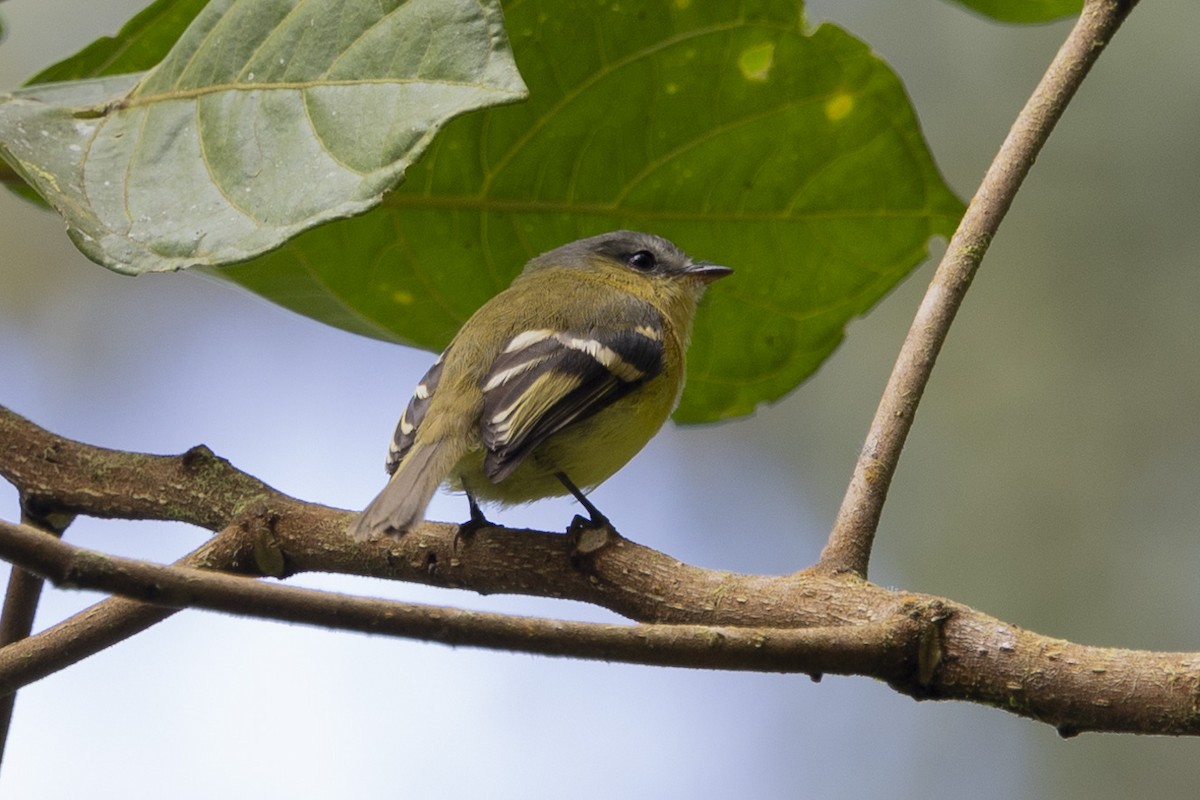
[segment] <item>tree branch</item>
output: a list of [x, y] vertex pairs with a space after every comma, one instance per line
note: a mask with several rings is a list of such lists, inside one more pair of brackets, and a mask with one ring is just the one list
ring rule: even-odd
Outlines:
[[[0, 650], [0, 688], [10, 691], [108, 643], [132, 634], [185, 605], [457, 644], [648, 664], [870, 675], [917, 699], [960, 699], [992, 705], [1053, 725], [1065, 735], [1091, 730], [1200, 735], [1200, 655], [1090, 647], [1041, 636], [942, 598], [885, 589], [848, 574], [808, 571], [782, 576], [747, 576], [693, 567], [619, 537], [584, 555], [571, 535], [489, 528], [461, 540], [456, 525], [425, 523], [403, 536], [358, 546], [345, 535], [348, 512], [293, 500], [220, 461], [218, 477], [198, 475], [163, 490], [183, 503], [175, 512], [186, 518], [230, 517], [218, 536], [185, 560], [190, 564], [283, 576], [313, 570], [396, 578], [441, 586], [576, 599], [601, 605], [648, 624], [606, 626], [472, 612], [321, 593], [202, 570], [161, 567], [80, 550], [27, 527], [0, 522], [0, 554], [59, 582], [121, 592], [162, 606], [113, 598], [47, 631]], [[19, 485], [40, 486], [47, 496], [71, 495], [77, 512], [108, 516], [140, 496], [147, 513], [158, 513], [153, 496], [159, 476], [130, 469], [148, 456], [89, 447], [51, 434], [0, 408], [0, 470]], [[78, 635], [93, 637], [82, 651], [72, 639]], [[184, 456], [156, 461], [168, 471]], [[124, 486], [112, 484], [112, 475], [123, 475]]]
[[184, 567], [164, 567], [74, 547], [31, 528], [0, 521], [0, 557], [17, 562], [60, 585], [118, 593], [169, 608], [197, 607], [243, 615], [445, 643], [556, 656], [570, 656], [649, 665], [808, 673], [891, 674], [900, 679], [906, 663], [916, 655], [918, 616], [895, 615], [887, 621], [856, 626], [797, 629], [736, 628], [699, 625], [619, 625], [575, 622], [500, 614], [350, 596], [302, 588], [267, 584], [250, 579]]
[[[44, 582], [43, 578], [18, 567], [11, 570], [0, 620], [0, 648], [28, 637], [31, 633]], [[46, 513], [23, 502], [22, 520], [23, 524], [37, 527], [59, 538], [74, 517], [69, 514]], [[0, 760], [2, 760], [6, 749], [16, 698], [15, 692], [0, 696]]]
[[981, 261], [1023, 181], [1064, 110], [1101, 53], [1137, 0], [1088, 0], [1082, 14], [1013, 125], [965, 213], [934, 276], [904, 342], [876, 412], [827, 543], [818, 562], [818, 569], [831, 572], [849, 572], [866, 578], [873, 541], [887, 493], [919, 403], [945, 338]]
[[[144, 604], [120, 597], [115, 597], [100, 602], [36, 635], [19, 640], [0, 648], [0, 696], [9, 695], [17, 689], [60, 670], [147, 629], [176, 613], [177, 609]], [[194, 567], [235, 569], [238, 564], [238, 552], [241, 539], [234, 534], [222, 533], [176, 563]]]

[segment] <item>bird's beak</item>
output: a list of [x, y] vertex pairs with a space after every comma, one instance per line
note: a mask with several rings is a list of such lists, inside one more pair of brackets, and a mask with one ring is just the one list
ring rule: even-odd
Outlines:
[[706, 284], [711, 283], [719, 279], [727, 276], [733, 274], [733, 270], [729, 267], [713, 264], [706, 262], [697, 262], [688, 266], [686, 273], [688, 276], [696, 279]]

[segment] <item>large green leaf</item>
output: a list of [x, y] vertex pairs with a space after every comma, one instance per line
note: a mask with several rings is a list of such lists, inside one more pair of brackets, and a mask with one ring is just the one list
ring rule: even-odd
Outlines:
[[[940, 179], [899, 80], [865, 45], [831, 25], [806, 33], [796, 3], [785, 0], [731, 4], [678, 2], [637, 7], [577, 0], [515, 0], [505, 8], [516, 58], [532, 90], [532, 101], [464, 116], [446, 125], [403, 185], [369, 213], [307, 231], [271, 253], [219, 272], [303, 314], [361, 333], [439, 350], [474, 309], [508, 283], [529, 256], [582, 236], [624, 226], [668, 235], [693, 255], [734, 266], [738, 274], [713, 286], [698, 319], [689, 360], [689, 385], [676, 418], [699, 422], [743, 413], [784, 394], [811, 373], [840, 341], [847, 321], [869, 308], [924, 257], [930, 236], [950, 233], [962, 206]], [[280, 157], [300, 175], [312, 175], [311, 154], [278, 142]], [[372, 119], [346, 123], [346, 136], [375, 136]], [[136, 34], [147, 42], [156, 34], [150, 25]]]
[[[448, 119], [473, 109], [521, 99], [525, 90], [512, 62], [499, 8], [486, 0], [213, 0], [200, 12], [161, 63], [146, 73], [67, 83], [42, 84], [0, 96], [0, 154], [66, 218], [72, 238], [89, 257], [116, 270], [133, 273], [246, 260], [321, 222], [360, 213], [377, 204]], [[126, 41], [95, 44], [58, 69], [65, 74], [101, 73]], [[162, 48], [159, 26], [175, 28], [180, 18], [159, 12], [127, 26], [129, 47]]]
[[702, 421], [751, 412], [759, 403], [782, 396], [813, 371], [840, 341], [847, 321], [869, 308], [924, 257], [930, 236], [951, 232], [962, 206], [939, 177], [899, 79], [864, 44], [831, 25], [806, 35], [794, 4], [670, 3], [603, 5], [582, 0], [526, 0], [505, 6], [514, 52], [531, 91], [530, 102], [463, 117], [447, 126], [401, 187], [371, 214], [311, 231], [261, 259], [223, 273], [287, 307], [351, 330], [439, 350], [474, 309], [508, 283], [529, 256], [576, 238], [621, 227], [653, 231], [673, 239], [695, 256], [731, 265], [737, 274], [713, 286], [699, 316], [689, 359], [689, 383], [676, 419]]

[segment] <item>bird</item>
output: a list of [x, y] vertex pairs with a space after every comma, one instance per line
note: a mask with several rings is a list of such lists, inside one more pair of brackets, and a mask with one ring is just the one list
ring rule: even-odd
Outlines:
[[434, 492], [444, 483], [467, 494], [473, 526], [489, 525], [479, 506], [480, 501], [514, 505], [571, 493], [588, 511], [594, 525], [608, 522], [585, 494], [625, 465], [659, 431], [678, 403], [685, 383], [685, 357], [697, 304], [709, 284], [734, 272], [728, 267], [692, 259], [668, 239], [648, 233], [619, 230], [574, 241], [532, 258], [512, 283], [474, 312], [418, 384], [398, 423], [387, 455], [388, 484], [348, 526], [356, 541], [401, 535], [422, 520]]

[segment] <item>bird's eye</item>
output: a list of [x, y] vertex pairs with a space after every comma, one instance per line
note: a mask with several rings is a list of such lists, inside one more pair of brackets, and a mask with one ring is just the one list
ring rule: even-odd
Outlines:
[[634, 269], [645, 272], [653, 270], [657, 264], [657, 260], [652, 252], [645, 250], [640, 250], [628, 256], [627, 261], [628, 265]]

